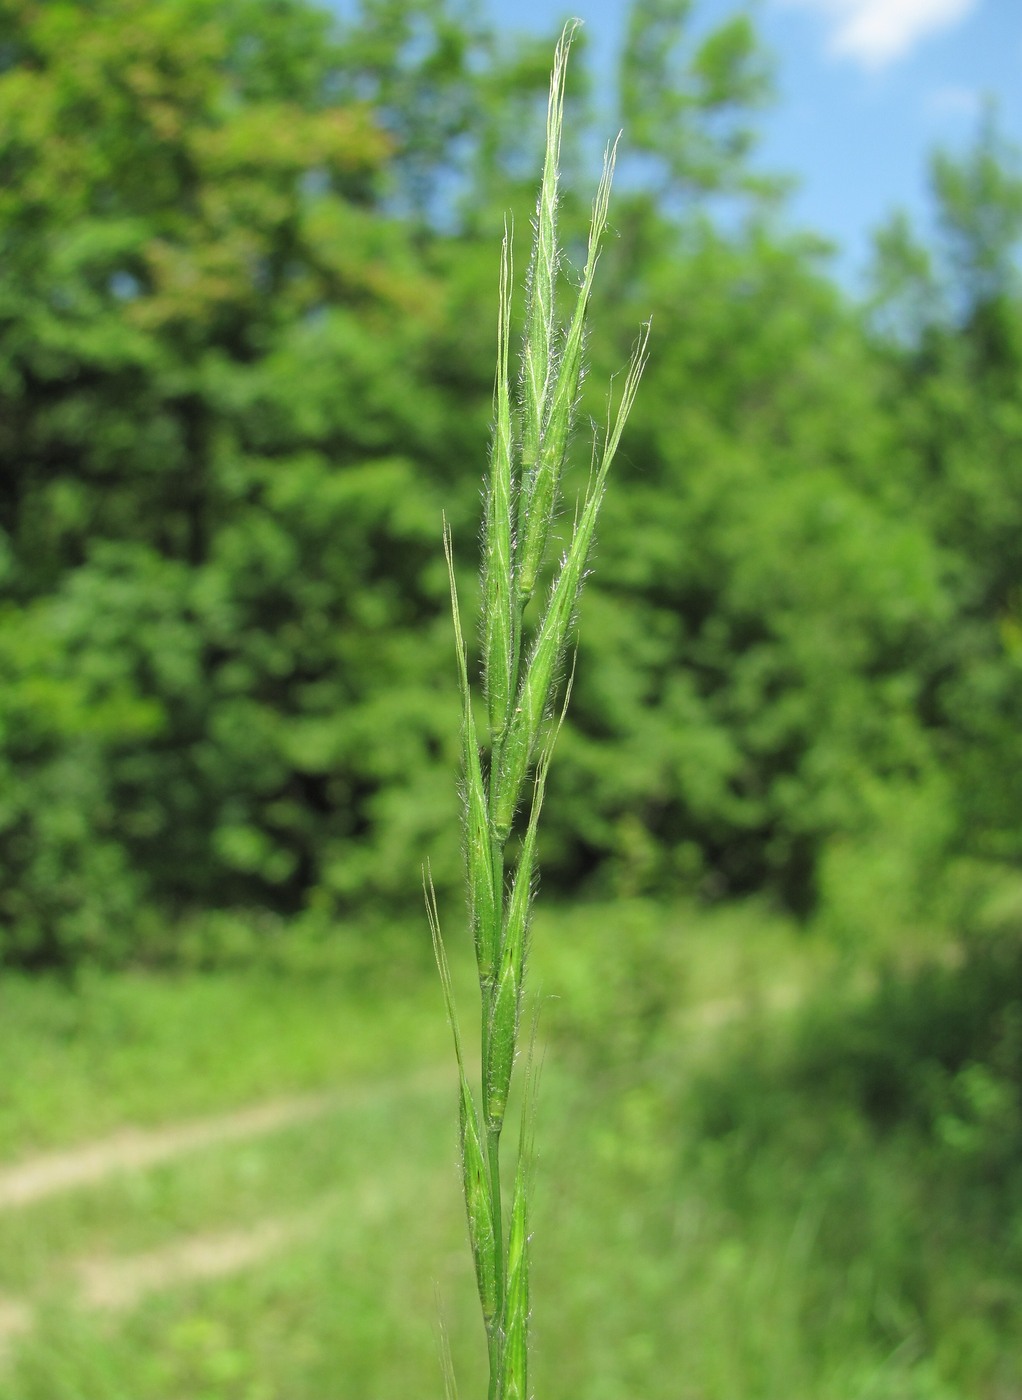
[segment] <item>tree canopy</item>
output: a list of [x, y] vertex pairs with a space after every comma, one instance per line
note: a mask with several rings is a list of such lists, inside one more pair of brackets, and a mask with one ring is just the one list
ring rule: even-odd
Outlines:
[[[0, 0], [0, 956], [29, 963], [156, 956], [187, 921], [232, 912], [267, 939], [288, 920], [328, 923], [409, 909], [427, 857], [440, 887], [457, 882], [456, 823], [449, 782], [458, 725], [439, 527], [446, 511], [471, 590], [472, 531], [491, 409], [498, 246], [504, 205], [528, 228], [549, 48], [490, 31], [474, 7], [449, 0], [365, 0], [342, 22], [301, 0]], [[880, 917], [912, 918], [947, 895], [1015, 871], [1020, 857], [1022, 616], [1017, 547], [1022, 516], [1021, 164], [989, 118], [965, 154], [935, 157], [932, 188], [940, 235], [930, 248], [898, 217], [878, 237], [874, 298], [856, 306], [832, 284], [813, 239], [786, 233], [776, 219], [777, 186], [752, 177], [747, 159], [770, 72], [747, 19], [730, 19], [696, 41], [685, 0], [633, 0], [614, 98], [630, 145], [596, 307], [593, 386], [624, 360], [636, 321], [654, 313], [653, 356], [608, 502], [549, 816], [546, 876], [555, 889], [719, 896], [762, 892], [804, 915], [827, 909], [845, 934]], [[568, 162], [585, 166], [605, 120], [582, 75], [569, 95], [581, 134]], [[564, 218], [580, 234], [588, 214], [568, 188]], [[603, 421], [601, 392], [586, 388], [586, 410]], [[719, 193], [739, 204], [715, 220]]]

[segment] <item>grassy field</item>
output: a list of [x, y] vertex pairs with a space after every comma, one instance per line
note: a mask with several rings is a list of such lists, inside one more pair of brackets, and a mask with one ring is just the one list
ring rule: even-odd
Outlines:
[[[543, 999], [544, 1046], [535, 1227], [535, 1394], [560, 1400], [1015, 1400], [1022, 1395], [1022, 1143], [1017, 1087], [1022, 1040], [1022, 959], [1011, 945], [912, 957], [883, 969], [855, 965], [756, 908], [700, 916], [638, 904], [548, 912], [538, 924], [532, 975]], [[447, 1032], [436, 985], [418, 970], [405, 981], [233, 973], [89, 976], [74, 985], [6, 977], [0, 985], [0, 1398], [11, 1400], [394, 1400], [442, 1393], [435, 1336], [439, 1294], [465, 1396], [482, 1388], [485, 1359], [459, 1194]]]

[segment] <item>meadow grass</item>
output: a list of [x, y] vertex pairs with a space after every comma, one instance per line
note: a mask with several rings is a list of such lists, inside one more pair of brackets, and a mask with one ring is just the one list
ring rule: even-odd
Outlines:
[[421, 971], [403, 988], [392, 976], [353, 983], [345, 973], [301, 977], [258, 968], [245, 972], [84, 972], [71, 981], [55, 976], [27, 976], [6, 970], [0, 980], [0, 1163], [104, 1136], [129, 1122], [142, 1127], [227, 1110], [273, 1096], [326, 1088], [355, 1079], [405, 1076], [410, 1055], [423, 1064], [439, 1063], [447, 1044]]
[[[480, 1092], [470, 1084], [436, 901], [429, 884], [427, 907], [455, 1048], [459, 1081], [460, 1152], [469, 1234], [487, 1342], [490, 1400], [526, 1400], [530, 1295], [531, 1093], [523, 1106], [511, 1200], [505, 1211], [501, 1179], [501, 1139], [518, 1044], [531, 910], [537, 875], [537, 833], [557, 727], [552, 712], [572, 644], [574, 624], [605, 486], [645, 363], [649, 327], [639, 339], [602, 439], [594, 437], [590, 479], [533, 634], [527, 638], [524, 616], [545, 568], [552, 523], [559, 511], [561, 475], [571, 441], [581, 380], [588, 310], [607, 219], [616, 146], [608, 147], [592, 211], [585, 265], [570, 316], [563, 323], [556, 312], [562, 258], [557, 226], [559, 167], [567, 60], [577, 24], [565, 27], [555, 54], [548, 104], [544, 163], [526, 282], [526, 305], [518, 372], [513, 382], [511, 356], [514, 263], [512, 231], [505, 227], [500, 266], [493, 436], [484, 512], [480, 637], [486, 724], [477, 725], [457, 593], [451, 536], [445, 531], [461, 697], [465, 867], [481, 1004]], [[509, 840], [521, 808], [528, 810], [516, 859], [509, 860]], [[454, 1394], [453, 1370], [444, 1357], [448, 1397]]]
[[[530, 976], [548, 993], [541, 1026], [548, 1045], [537, 1127], [543, 1155], [530, 1200], [537, 1238], [530, 1279], [539, 1339], [530, 1367], [535, 1391], [556, 1400], [735, 1400], [1010, 1400], [1017, 1392], [1017, 1358], [1022, 1350], [1022, 1207], [1017, 1122], [975, 1090], [980, 1063], [992, 1082], [1018, 1028], [1019, 953], [873, 974], [868, 986], [842, 976], [834, 954], [760, 906], [713, 911], [639, 903], [561, 907], [542, 903]], [[207, 1148], [141, 1173], [125, 1173], [0, 1216], [0, 1300], [26, 1297], [36, 1309], [35, 1325], [0, 1357], [1, 1400], [180, 1400], [345, 1400], [435, 1392], [434, 1282], [443, 1292], [453, 1358], [463, 1393], [479, 1392], [488, 1379], [451, 1148], [446, 1084], [403, 1093], [401, 1080], [446, 1060], [446, 1031], [435, 1016], [435, 990], [425, 980], [391, 1017], [382, 996], [295, 979], [268, 986], [236, 973], [212, 979], [96, 975], [72, 993], [58, 983], [17, 984], [17, 1014], [0, 1022], [0, 1064], [41, 1064], [70, 1082], [49, 1104], [86, 1099], [73, 1136], [87, 1136], [87, 1118], [157, 1121], [214, 1101], [222, 1108], [291, 1087], [369, 1080], [376, 1087], [325, 1115], [260, 1138]], [[124, 1309], [96, 1310], [77, 1295], [78, 1261], [121, 1261], [195, 1237], [313, 1214], [316, 1227], [225, 1278], [169, 1280]], [[172, 1053], [158, 1077], [161, 1016], [197, 1053]], [[205, 1061], [213, 1089], [194, 1087]], [[475, 979], [458, 975], [459, 998]]]

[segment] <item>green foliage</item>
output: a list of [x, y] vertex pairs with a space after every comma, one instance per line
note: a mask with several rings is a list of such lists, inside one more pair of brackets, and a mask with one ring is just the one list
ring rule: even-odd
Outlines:
[[692, 0], [635, 0], [629, 9], [626, 39], [620, 61], [621, 119], [629, 134], [629, 146], [661, 161], [664, 193], [765, 187], [745, 170], [744, 160], [755, 141], [748, 123], [750, 110], [763, 105], [770, 92], [769, 68], [748, 15], [735, 15], [696, 40], [689, 34]]
[[1021, 852], [1017, 815], [1022, 795], [1016, 715], [1022, 698], [1022, 651], [1018, 644], [1020, 601], [1017, 541], [1022, 524], [1022, 421], [1017, 388], [1022, 359], [1022, 287], [1017, 266], [1022, 237], [1022, 154], [1004, 140], [989, 117], [979, 129], [973, 148], [960, 157], [939, 156], [933, 164], [933, 186], [942, 235], [932, 252], [918, 246], [904, 221], [889, 230], [878, 251], [880, 347], [888, 371], [884, 405], [895, 427], [900, 485], [906, 500], [943, 552], [945, 586], [950, 605], [948, 623], [933, 640], [927, 667], [925, 717], [941, 734], [945, 765], [953, 783], [957, 842], [973, 856], [994, 863], [1017, 863]]
[[[302, 0], [66, 0], [41, 6], [7, 0], [0, 24], [0, 955], [23, 964], [168, 956], [167, 919], [181, 920], [191, 947], [209, 929], [209, 959], [236, 958], [246, 938], [212, 930], [290, 926], [307, 954], [338, 918], [415, 921], [416, 871], [428, 856], [441, 896], [458, 886], [447, 773], [458, 744], [447, 704], [446, 580], [433, 548], [443, 501], [459, 561], [470, 559], [477, 508], [471, 483], [491, 416], [491, 251], [506, 201], [521, 229], [532, 214], [531, 174], [542, 138], [547, 47], [510, 39], [452, 0], [364, 0], [338, 21]], [[603, 421], [603, 391], [648, 309], [656, 313], [658, 354], [604, 520], [542, 863], [559, 893], [766, 895], [852, 940], [960, 906], [1019, 861], [1021, 613], [1016, 550], [1022, 520], [1018, 159], [990, 117], [967, 154], [934, 163], [938, 237], [926, 248], [901, 218], [879, 240], [877, 293], [868, 309], [848, 305], [826, 280], [813, 241], [780, 237], [746, 159], [766, 71], [746, 17], [705, 28], [694, 6], [638, 0], [629, 10], [616, 92], [589, 93], [582, 48], [566, 95], [568, 170], [586, 165], [597, 103], [621, 112], [633, 158], [603, 249], [594, 305], [606, 327], [579, 408]], [[491, 597], [494, 634], [480, 639], [493, 727], [513, 681], [495, 665], [511, 613]], [[564, 244], [582, 266], [591, 211], [569, 193], [561, 205]], [[566, 521], [537, 508], [529, 561], [566, 545]], [[568, 444], [562, 482], [571, 496], [590, 467]], [[731, 199], [726, 232], [713, 226], [714, 191]], [[538, 476], [541, 495], [562, 475], [558, 464]]]
[[[937, 760], [919, 710], [926, 639], [938, 635], [948, 615], [939, 554], [923, 526], [895, 507], [874, 464], [891, 446], [862, 343], [833, 294], [804, 266], [802, 250], [765, 248], [758, 236], [731, 246], [709, 232], [681, 247], [666, 235], [649, 268], [665, 316], [663, 354], [652, 367], [616, 495], [609, 502], [589, 625], [582, 628], [576, 707], [566, 732], [558, 802], [560, 855], [626, 894], [672, 888], [718, 895], [770, 888], [803, 912], [814, 906], [819, 859], [828, 842], [870, 831], [884, 793], [929, 788]], [[677, 385], [703, 386], [679, 405]]]
[[303, 6], [156, 6], [113, 0], [108, 5], [20, 8], [7, 20], [12, 52], [25, 55], [0, 78], [0, 104], [7, 103], [3, 297], [7, 311], [1, 353], [7, 402], [2, 451], [9, 596], [29, 611], [4, 615], [5, 682], [4, 947], [15, 958], [123, 957], [145, 942], [146, 906], [258, 905], [293, 914], [311, 901], [326, 910], [409, 886], [391, 850], [402, 823], [417, 850], [447, 814], [431, 795], [430, 766], [452, 737], [443, 709], [430, 703], [431, 622], [444, 586], [426, 557], [439, 512], [423, 462], [441, 463], [453, 444], [427, 355], [440, 294], [397, 223], [371, 208], [370, 197], [390, 145], [364, 104], [327, 102], [334, 57], [322, 21]]

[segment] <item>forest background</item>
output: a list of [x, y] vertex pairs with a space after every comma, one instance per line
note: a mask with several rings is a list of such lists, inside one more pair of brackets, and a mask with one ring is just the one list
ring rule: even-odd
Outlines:
[[[611, 1122], [605, 1179], [637, 1200], [704, 1202], [702, 1297], [735, 1314], [734, 1220], [758, 1257], [799, 1263], [798, 1299], [765, 1279], [744, 1325], [749, 1371], [678, 1392], [655, 1326], [627, 1320], [635, 1298], [572, 1307], [575, 1379], [550, 1371], [549, 1393], [738, 1395], [799, 1395], [1010, 1397], [1022, 1335], [1022, 726], [1022, 285], [1022, 162], [988, 113], [967, 152], [933, 157], [934, 242], [895, 217], [878, 237], [870, 294], [856, 302], [831, 281], [820, 241], [784, 230], [783, 185], [750, 170], [757, 111], [770, 97], [769, 62], [744, 14], [695, 39], [685, 0], [632, 0], [614, 94], [589, 89], [583, 52], [568, 97], [564, 221], [579, 246], [608, 110], [625, 131], [609, 243], [601, 261], [586, 412], [604, 419], [603, 386], [652, 312], [655, 348], [608, 496], [580, 634], [573, 700], [550, 781], [542, 857], [556, 1035], [578, 1076], [551, 1090], [561, 1107], [597, 1072]], [[0, 946], [11, 1064], [92, 1054], [136, 994], [172, 1020], [164, 989], [226, 988], [331, 986], [345, 1007], [399, 985], [415, 1005], [430, 973], [419, 873], [427, 860], [454, 927], [461, 894], [456, 784], [458, 715], [440, 521], [446, 511], [470, 600], [494, 368], [497, 250], [505, 208], [527, 241], [552, 41], [510, 37], [455, 0], [365, 0], [343, 22], [300, 0], [0, 0]], [[678, 1021], [702, 983], [746, 1007], [696, 1075]], [[10, 1099], [8, 1157], [52, 1140], [53, 1089], [30, 1074]], [[649, 1210], [620, 1250], [649, 1261], [648, 1289], [686, 1298], [674, 1256]], [[802, 1253], [800, 1180], [832, 1183]], [[64, 1395], [32, 1349], [14, 1395]], [[265, 1356], [209, 1395], [262, 1395]], [[763, 1361], [782, 1324], [763, 1322], [775, 1293], [790, 1300], [785, 1357]], [[401, 1035], [383, 1016], [379, 1063], [393, 1066]], [[199, 1104], [183, 1070], [162, 1111]], [[225, 1081], [224, 1105], [279, 1081]], [[899, 1184], [889, 1216], [867, 1162]], [[844, 1317], [851, 1258], [865, 1270]], [[347, 1396], [336, 1376], [307, 1394]]]

